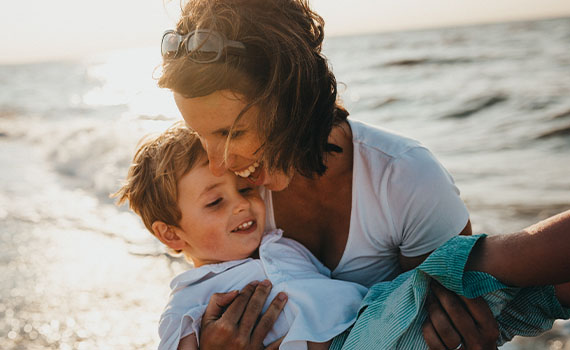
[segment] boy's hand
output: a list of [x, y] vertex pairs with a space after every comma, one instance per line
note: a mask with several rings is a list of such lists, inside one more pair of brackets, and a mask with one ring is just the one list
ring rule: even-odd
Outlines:
[[426, 304], [429, 316], [423, 326], [423, 335], [429, 349], [486, 350], [497, 348], [496, 343], [499, 336], [499, 332], [497, 323], [485, 301], [481, 298], [469, 299], [459, 296], [448, 290], [433, 280], [431, 286], [432, 293], [428, 297]]
[[264, 304], [271, 289], [271, 283], [267, 280], [260, 283], [253, 282], [244, 287], [241, 292], [218, 293], [212, 296], [201, 321], [200, 344], [200, 350], [250, 350], [264, 350], [263, 340], [272, 327], [284, 306], [287, 299], [285, 293], [279, 293], [263, 315], [259, 318]]

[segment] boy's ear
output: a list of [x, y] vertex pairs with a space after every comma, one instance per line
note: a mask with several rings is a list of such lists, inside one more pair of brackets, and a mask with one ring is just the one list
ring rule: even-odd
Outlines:
[[167, 224], [161, 221], [155, 221], [152, 225], [152, 229], [155, 235], [162, 243], [166, 245], [170, 248], [176, 250], [182, 250], [187, 243], [179, 237], [175, 230], [173, 226]]

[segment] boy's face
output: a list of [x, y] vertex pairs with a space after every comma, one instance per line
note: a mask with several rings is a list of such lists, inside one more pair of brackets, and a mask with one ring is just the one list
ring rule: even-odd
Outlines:
[[214, 175], [210, 172], [207, 161], [203, 161], [178, 181], [178, 203], [182, 216], [178, 228], [174, 228], [175, 232], [186, 244], [186, 251], [192, 258], [196, 266], [206, 264], [232, 260], [243, 259], [251, 255], [259, 245], [263, 234], [265, 221], [265, 206], [256, 187], [250, 184], [246, 179], [240, 178], [228, 171], [220, 177]]

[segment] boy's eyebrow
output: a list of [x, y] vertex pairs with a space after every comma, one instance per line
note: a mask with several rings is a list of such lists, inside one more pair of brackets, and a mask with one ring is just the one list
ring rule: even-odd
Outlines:
[[199, 198], [203, 195], [215, 188], [223, 184], [221, 183], [223, 182], [218, 182], [213, 184], [212, 184], [208, 186], [202, 191], [198, 197]]

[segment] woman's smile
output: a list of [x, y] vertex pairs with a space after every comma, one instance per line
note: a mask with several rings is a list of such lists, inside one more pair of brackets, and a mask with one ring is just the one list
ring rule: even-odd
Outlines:
[[250, 175], [254, 174], [256, 170], [259, 166], [260, 165], [259, 162], [254, 162], [254, 163], [243, 169], [244, 170], [234, 171], [234, 172], [236, 175], [244, 178], [248, 178]]
[[[201, 97], [187, 98], [179, 94], [173, 93], [176, 103], [187, 125], [200, 135], [200, 139], [208, 155], [211, 173], [220, 177], [227, 169], [242, 178], [246, 178], [250, 183], [258, 186], [263, 185], [272, 190], [282, 190], [287, 187], [290, 181], [290, 176], [278, 171], [269, 171], [259, 158], [261, 142], [255, 126], [259, 115], [259, 109], [255, 106], [248, 109], [236, 123], [236, 119], [247, 105], [242, 96], [231, 91], [223, 90]], [[233, 129], [240, 131], [228, 141], [228, 135]]]

